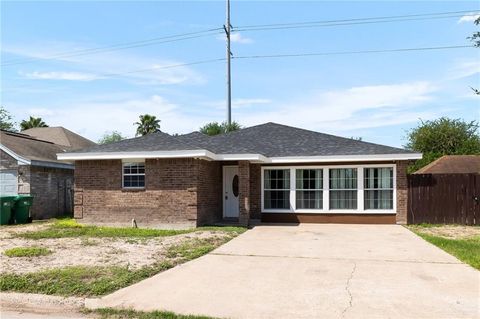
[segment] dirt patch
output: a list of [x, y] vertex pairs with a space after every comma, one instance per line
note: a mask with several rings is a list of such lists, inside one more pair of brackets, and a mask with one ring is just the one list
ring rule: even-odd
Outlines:
[[[0, 269], [5, 273], [25, 273], [54, 268], [60, 268], [68, 266], [127, 266], [133, 269], [144, 267], [166, 259], [165, 255], [169, 247], [196, 239], [216, 239], [220, 241], [232, 237], [229, 233], [212, 231], [200, 231], [173, 236], [148, 238], [108, 238], [86, 237], [41, 239], [35, 240], [16, 237], [13, 235], [23, 232], [39, 230], [48, 227], [48, 223], [33, 224], [11, 227], [2, 227], [0, 245]], [[53, 252], [49, 256], [27, 257], [8, 257], [3, 254], [5, 250], [16, 247], [30, 247], [35, 246], [45, 247]]]
[[466, 239], [480, 236], [480, 227], [474, 226], [449, 225], [448, 225], [444, 225], [440, 226], [424, 227], [415, 226], [411, 226], [413, 230], [415, 230], [428, 235], [438, 236], [450, 239]]

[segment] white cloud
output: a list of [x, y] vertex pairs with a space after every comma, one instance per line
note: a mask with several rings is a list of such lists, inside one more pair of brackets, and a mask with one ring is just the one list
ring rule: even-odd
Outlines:
[[29, 79], [48, 80], [59, 80], [80, 81], [90, 81], [100, 78], [93, 74], [76, 72], [58, 72], [54, 71], [50, 72], [45, 72], [33, 71], [35, 72], [26, 73], [20, 72], [20, 75], [22, 75]]
[[[243, 36], [241, 33], [237, 32], [232, 32], [230, 38], [231, 42], [234, 43], [245, 44], [249, 44], [254, 42], [253, 39]], [[219, 40], [225, 41], [225, 35], [221, 35], [216, 38]]]
[[[97, 78], [120, 78], [132, 81], [138, 84], [165, 85], [188, 83], [192, 84], [201, 84], [205, 83], [204, 77], [193, 69], [187, 66], [181, 66], [173, 68], [168, 68], [169, 66], [182, 64], [186, 61], [173, 60], [137, 55], [125, 51], [105, 52], [101, 52], [90, 55], [71, 56], [66, 54], [62, 56], [57, 53], [62, 52], [66, 52], [86, 49], [96, 45], [84, 46], [76, 44], [55, 42], [51, 43], [47, 43], [23, 45], [2, 45], [2, 52], [13, 54], [26, 59], [39, 59], [40, 63], [43, 58], [45, 63], [55, 61], [56, 65], [64, 65], [70, 69], [75, 68], [76, 72], [43, 71], [45, 72], [23, 71], [23, 72], [39, 79], [43, 76], [45, 80], [56, 76], [60, 77], [64, 73], [75, 73], [75, 75], [84, 74], [88, 74]], [[28, 69], [28, 64], [19, 64], [23, 70]], [[72, 80], [74, 76], [71, 74], [63, 80]], [[16, 67], [16, 65], [6, 66], [10, 68]], [[47, 59], [54, 56], [58, 56], [54, 59]], [[8, 64], [8, 60], [3, 62]]]
[[424, 110], [420, 110], [419, 106], [433, 99], [432, 93], [438, 89], [428, 82], [411, 82], [398, 84], [353, 87], [348, 89], [313, 93], [301, 100], [279, 103], [272, 109], [241, 114], [238, 121], [245, 125], [252, 125], [270, 121], [322, 131], [339, 132], [362, 128], [370, 128], [407, 123], [415, 121], [419, 118], [430, 118], [434, 113]]
[[448, 79], [459, 79], [469, 77], [480, 73], [480, 62], [477, 58], [473, 60], [466, 60], [458, 62], [451, 68], [449, 72]]
[[[81, 101], [63, 108], [44, 107], [40, 106], [36, 107], [28, 107], [16, 105], [12, 107], [17, 110], [16, 114], [18, 118], [26, 114], [42, 117], [45, 122], [51, 126], [63, 126], [76, 132], [94, 141], [96, 141], [106, 131], [110, 131], [114, 130], [119, 131], [125, 136], [134, 137], [136, 128], [133, 123], [138, 120], [139, 114], [151, 114], [157, 116], [161, 121], [161, 130], [170, 133], [187, 133], [197, 129], [205, 123], [211, 121], [208, 111], [201, 115], [194, 117], [184, 112], [182, 107], [169, 101], [163, 97], [158, 95], [154, 95], [150, 97], [142, 99], [129, 99], [119, 102], [113, 96], [110, 101], [98, 102], [85, 102]], [[25, 110], [20, 113], [20, 109]]]
[[469, 14], [463, 16], [458, 20], [458, 24], [459, 23], [473, 22], [480, 17], [480, 15], [478, 14], [473, 13], [469, 13]]

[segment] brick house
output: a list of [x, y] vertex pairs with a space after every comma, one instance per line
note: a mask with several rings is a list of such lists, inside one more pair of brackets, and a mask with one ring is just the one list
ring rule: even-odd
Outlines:
[[139, 225], [176, 226], [192, 226], [210, 224], [222, 221], [237, 222], [243, 226], [253, 222], [324, 222], [347, 223], [405, 223], [407, 198], [406, 168], [410, 161], [421, 158], [420, 154], [401, 149], [334, 136], [273, 123], [267, 123], [226, 134], [209, 137], [198, 132], [177, 136], [172, 136], [161, 132], [106, 145], [100, 145], [79, 151], [59, 154], [57, 159], [75, 162], [75, 176], [74, 217], [87, 222], [118, 224], [130, 223], [134, 218]]
[[72, 196], [74, 172], [74, 165], [57, 160], [56, 155], [61, 152], [70, 151], [91, 146], [96, 144], [72, 132], [61, 127], [49, 127], [45, 128], [36, 128], [19, 133], [0, 130], [0, 195], [30, 194], [34, 196], [34, 202], [31, 210], [32, 218], [41, 219], [59, 216], [72, 211]]

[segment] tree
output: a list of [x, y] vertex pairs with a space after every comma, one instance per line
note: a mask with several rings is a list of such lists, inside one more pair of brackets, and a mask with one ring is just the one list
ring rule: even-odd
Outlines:
[[[474, 47], [480, 48], [480, 31], [477, 31], [473, 33], [471, 37], [467, 37], [473, 42]], [[480, 95], [480, 90], [472, 87], [472, 91], [473, 90], [475, 94]], [[474, 22], [475, 25], [480, 25], [480, 17], [478, 17]]]
[[25, 130], [32, 128], [44, 127], [48, 127], [48, 125], [39, 117], [37, 118], [30, 116], [28, 120], [24, 120], [20, 123], [20, 127], [22, 131]]
[[16, 123], [12, 120], [12, 116], [11, 115], [4, 107], [0, 106], [0, 129], [5, 130], [12, 131], [16, 131], [16, 127], [15, 129]]
[[108, 131], [103, 134], [103, 136], [98, 140], [98, 144], [106, 144], [120, 141], [124, 139], [126, 138], [119, 132], [117, 131], [112, 131], [110, 132]]
[[226, 133], [236, 131], [241, 129], [241, 125], [238, 122], [234, 121], [229, 124], [228, 125], [225, 121], [220, 124], [217, 122], [211, 122], [206, 124], [202, 127], [200, 128], [200, 132], [207, 135], [212, 136]]
[[160, 120], [156, 118], [157, 117], [152, 115], [146, 114], [139, 116], [139, 122], [135, 122], [134, 125], [138, 125], [137, 126], [136, 136], [142, 135], [142, 136], [160, 131]]
[[466, 122], [460, 119], [451, 119], [444, 117], [431, 121], [421, 121], [417, 127], [407, 132], [407, 138], [408, 142], [405, 147], [414, 151], [423, 153], [423, 158], [409, 168], [409, 172], [413, 172], [444, 155], [465, 155], [480, 154], [480, 144], [479, 125], [477, 121]]

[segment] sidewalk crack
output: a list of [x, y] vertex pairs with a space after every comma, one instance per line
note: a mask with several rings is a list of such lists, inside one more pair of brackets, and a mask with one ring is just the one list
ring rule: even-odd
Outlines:
[[352, 307], [353, 303], [353, 296], [350, 290], [350, 283], [356, 270], [357, 265], [354, 262], [353, 267], [351, 273], [349, 277], [346, 282], [345, 289], [349, 297], [349, 302], [347, 306], [342, 312], [341, 314], [342, 318], [344, 318], [346, 314], [347, 311]]

